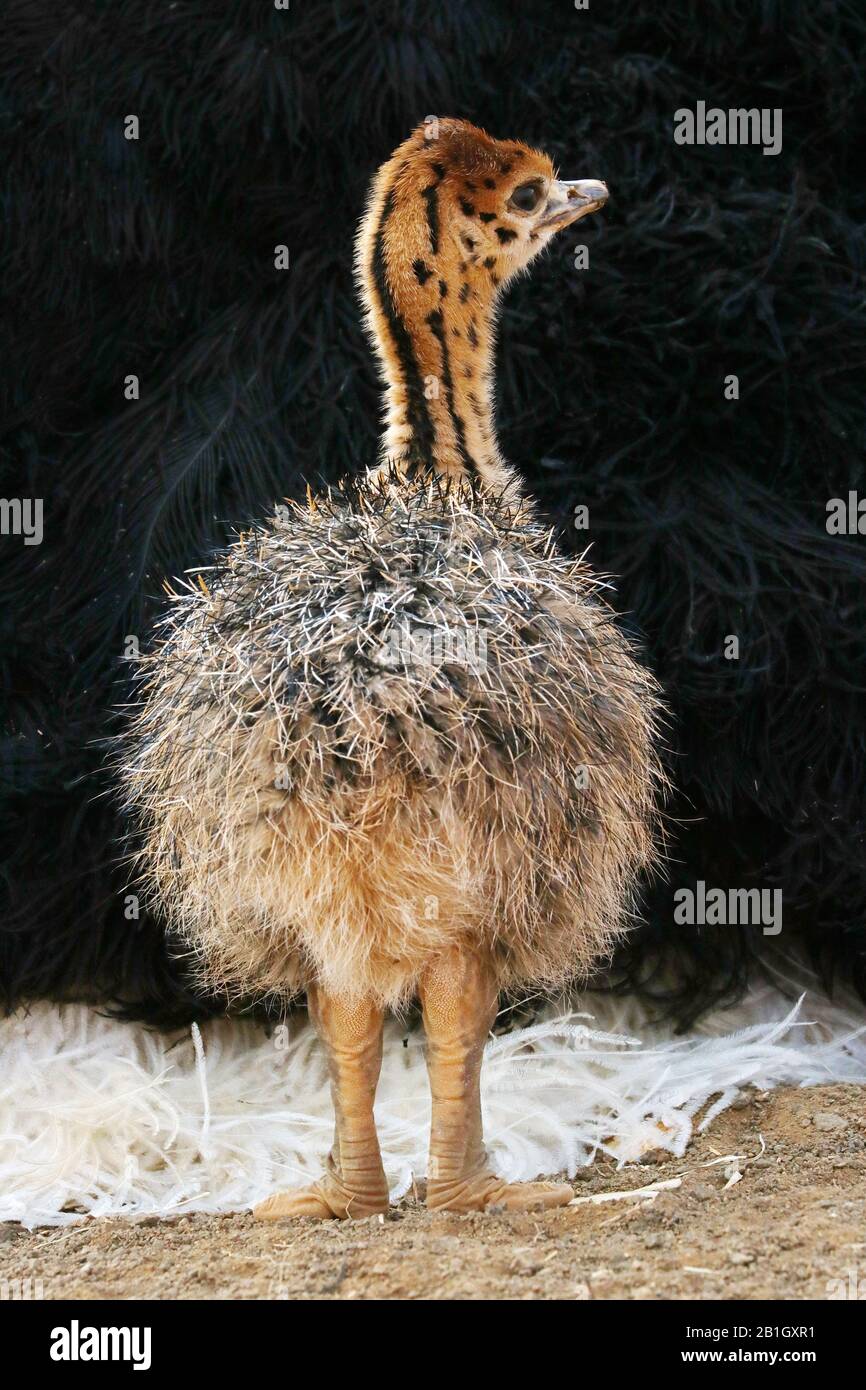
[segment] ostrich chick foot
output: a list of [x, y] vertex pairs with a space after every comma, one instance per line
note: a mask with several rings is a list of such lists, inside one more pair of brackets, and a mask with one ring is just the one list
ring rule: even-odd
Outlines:
[[454, 949], [442, 955], [422, 977], [419, 987], [427, 1038], [427, 1059], [432, 1101], [432, 1114], [427, 1209], [466, 1212], [497, 1208], [508, 1210], [535, 1210], [563, 1206], [574, 1197], [570, 1185], [553, 1182], [509, 1183], [490, 1172], [482, 1136], [480, 1078], [484, 1043], [496, 1013], [497, 993], [495, 975], [489, 961], [482, 953]]
[[381, 1064], [383, 1014], [381, 1008], [366, 999], [348, 999], [329, 994], [316, 984], [308, 988], [308, 1009], [327, 1054], [335, 1114], [335, 1140], [324, 1175], [310, 1186], [272, 1195], [254, 1208], [253, 1216], [263, 1221], [291, 1218], [326, 1219], [351, 1219], [384, 1213], [389, 1207], [389, 1194], [374, 1121], [373, 1104]]
[[487, 1169], [470, 1178], [445, 1181], [429, 1179], [427, 1189], [427, 1206], [429, 1210], [465, 1212], [486, 1210], [523, 1211], [543, 1210], [563, 1206], [573, 1199], [574, 1193], [570, 1185], [553, 1181], [520, 1182], [510, 1183], [496, 1176]]
[[389, 1194], [384, 1172], [370, 1174], [362, 1185], [351, 1186], [340, 1176], [332, 1155], [328, 1161], [328, 1168], [321, 1178], [308, 1186], [274, 1194], [253, 1208], [254, 1219], [269, 1221], [296, 1218], [327, 1220], [332, 1219], [357, 1219], [386, 1212], [389, 1205]]

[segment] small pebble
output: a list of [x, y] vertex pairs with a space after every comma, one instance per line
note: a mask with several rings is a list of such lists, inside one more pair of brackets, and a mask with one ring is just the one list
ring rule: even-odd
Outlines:
[[841, 1116], [834, 1112], [820, 1111], [815, 1114], [812, 1122], [815, 1128], [826, 1133], [832, 1131], [846, 1127], [846, 1120]]
[[746, 1252], [734, 1252], [729, 1257], [729, 1263], [740, 1266], [746, 1266], [752, 1264], [755, 1258], [753, 1254]]
[[691, 1196], [701, 1201], [705, 1201], [713, 1198], [717, 1192], [709, 1183], [698, 1182], [691, 1186], [689, 1190]]
[[640, 1160], [642, 1164], [661, 1164], [669, 1161], [672, 1157], [671, 1153], [662, 1148], [658, 1147], [647, 1151], [641, 1155]]

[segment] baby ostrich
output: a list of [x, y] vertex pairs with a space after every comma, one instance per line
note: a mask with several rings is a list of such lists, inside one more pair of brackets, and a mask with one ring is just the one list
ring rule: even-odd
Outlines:
[[562, 229], [606, 202], [604, 183], [558, 181], [549, 157], [515, 141], [498, 141], [461, 120], [419, 127], [376, 175], [357, 241], [357, 277], [387, 389], [387, 426], [377, 469], [244, 535], [178, 595], [144, 666], [124, 760], [125, 795], [140, 824], [143, 876], [163, 913], [197, 960], [207, 983], [241, 996], [305, 994], [329, 1059], [337, 1131], [325, 1174], [310, 1187], [270, 1197], [255, 1210], [260, 1217], [361, 1217], [387, 1209], [388, 1191], [373, 1118], [385, 1011], [419, 998], [425, 1026], [432, 1109], [427, 1205], [457, 1211], [558, 1206], [573, 1196], [567, 1184], [505, 1183], [489, 1169], [482, 1138], [480, 1060], [502, 990], [562, 986], [609, 952], [632, 911], [636, 877], [655, 857], [658, 689], [632, 653], [584, 562], [560, 555], [499, 452], [493, 422], [494, 321], [499, 293]]

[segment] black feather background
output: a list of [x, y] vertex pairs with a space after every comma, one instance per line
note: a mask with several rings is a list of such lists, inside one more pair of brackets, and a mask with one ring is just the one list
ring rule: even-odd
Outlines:
[[[274, 502], [370, 464], [377, 446], [378, 388], [353, 297], [352, 236], [370, 174], [425, 114], [456, 115], [547, 148], [568, 177], [605, 177], [613, 193], [607, 211], [568, 234], [509, 298], [501, 333], [499, 415], [503, 443], [570, 544], [619, 577], [618, 606], [642, 635], [675, 714], [671, 770], [679, 789], [671, 881], [651, 892], [647, 923], [618, 962], [615, 976], [657, 998], [682, 1021], [738, 989], [764, 944], [760, 929], [675, 927], [671, 892], [702, 877], [709, 885], [783, 888], [785, 943], [800, 933], [828, 974], [845, 972], [866, 991], [866, 899], [864, 698], [866, 538], [827, 535], [825, 505], [864, 481], [866, 186], [863, 177], [866, 12], [858, 0], [687, 0], [671, 3], [474, 0], [317, 0], [278, 11], [269, 0], [6, 2], [0, 80], [3, 138], [2, 395], [0, 496], [45, 498], [45, 541], [36, 548], [2, 537], [0, 820], [4, 901], [0, 907], [0, 982], [7, 1007], [28, 996], [89, 997], [158, 1023], [205, 1015], [213, 1001], [194, 999], [155, 922], [126, 920], [114, 814], [100, 744], [124, 695], [124, 639], [146, 640], [165, 576], [177, 575]], [[753, 146], [676, 146], [674, 110], [697, 103], [783, 109], [783, 152], [772, 158]], [[589, 533], [569, 527], [577, 503], [590, 507]], [[589, 245], [590, 269], [573, 269], [574, 243]], [[291, 269], [274, 269], [274, 245], [289, 246]], [[723, 398], [728, 373], [740, 376], [740, 401]], [[126, 375], [140, 377], [140, 401], [124, 400]], [[725, 635], [740, 637], [740, 660], [724, 659]], [[124, 139], [126, 115], [139, 116], [140, 139]]]

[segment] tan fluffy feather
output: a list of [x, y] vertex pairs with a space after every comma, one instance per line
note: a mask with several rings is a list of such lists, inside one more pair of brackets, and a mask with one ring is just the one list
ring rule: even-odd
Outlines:
[[523, 512], [459, 485], [448, 489], [371, 479], [355, 493], [280, 517], [231, 549], [206, 576], [207, 593], [192, 583], [174, 601], [155, 650], [143, 663], [141, 701], [127, 744], [125, 789], [144, 831], [141, 862], [154, 897], [201, 962], [208, 983], [235, 991], [290, 994], [313, 975], [334, 991], [371, 993], [392, 1006], [411, 993], [422, 965], [455, 939], [491, 947], [503, 986], [562, 984], [608, 952], [629, 920], [638, 872], [651, 864], [659, 768], [653, 749], [657, 704], [656, 683], [634, 659], [586, 565], [556, 552], [548, 531]]

